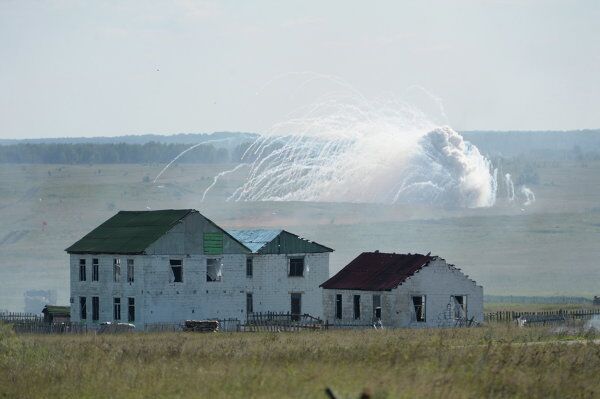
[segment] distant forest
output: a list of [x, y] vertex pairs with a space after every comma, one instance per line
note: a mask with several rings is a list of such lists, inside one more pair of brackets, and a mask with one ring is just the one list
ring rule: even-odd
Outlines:
[[[0, 163], [71, 164], [106, 164], [123, 163], [127, 164], [162, 163], [168, 162], [195, 143], [203, 143], [180, 158], [181, 163], [238, 163], [243, 153], [258, 136], [252, 133], [218, 132], [209, 134], [181, 134], [169, 136], [152, 135], [84, 138], [29, 139], [23, 140], [0, 140]], [[600, 159], [600, 130], [581, 130], [579, 131], [524, 131], [520, 132], [476, 131], [462, 132], [463, 137], [478, 147], [481, 152], [492, 159], [525, 159], [531, 162], [540, 160], [547, 161], [573, 160], [583, 162]]]
[[[124, 143], [106, 144], [74, 144], [22, 143], [11, 145], [0, 145], [0, 163], [62, 164], [130, 164], [167, 163], [192, 145], [184, 144], [149, 142], [144, 144], [128, 144]], [[230, 148], [217, 147], [211, 144], [202, 144], [182, 156], [178, 161], [184, 163], [238, 163], [250, 143], [242, 143]]]

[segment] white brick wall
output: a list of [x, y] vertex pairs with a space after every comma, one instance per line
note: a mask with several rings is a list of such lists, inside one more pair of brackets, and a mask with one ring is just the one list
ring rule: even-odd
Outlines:
[[[98, 296], [100, 303], [99, 322], [113, 321], [113, 298], [121, 297], [121, 321], [127, 321], [127, 297], [135, 298], [136, 310], [135, 324], [162, 322], [180, 322], [187, 319], [220, 318], [236, 318], [243, 320], [246, 316], [246, 292], [252, 292], [255, 312], [275, 311], [280, 312], [290, 312], [290, 293], [302, 293], [302, 311], [318, 317], [322, 316], [322, 294], [319, 285], [329, 277], [329, 253], [316, 254], [293, 254], [305, 256], [305, 269], [303, 277], [288, 277], [288, 255], [253, 255], [253, 278], [246, 277], [246, 254], [229, 254], [217, 256], [193, 255], [144, 255], [128, 256], [104, 254], [100, 255], [80, 255], [74, 254], [70, 256], [72, 311], [72, 321], [80, 321], [79, 296], [87, 297], [87, 322], [92, 324], [92, 296]], [[206, 258], [221, 258], [223, 263], [222, 282], [206, 282]], [[182, 259], [183, 269], [183, 283], [174, 283], [169, 259]], [[121, 258], [121, 279], [117, 284], [113, 280], [113, 258]], [[134, 259], [135, 269], [135, 282], [127, 283], [127, 259]], [[92, 258], [99, 258], [99, 282], [92, 282]], [[85, 282], [79, 282], [79, 261], [86, 258], [87, 278]]]
[[[332, 323], [349, 324], [370, 324], [373, 320], [373, 309], [372, 294], [381, 295], [382, 319], [384, 326], [393, 327], [435, 327], [452, 325], [452, 321], [446, 316], [452, 295], [467, 295], [467, 318], [475, 317], [478, 322], [483, 322], [483, 289], [457, 269], [448, 265], [443, 259], [436, 259], [418, 272], [397, 288], [387, 291], [323, 290], [323, 300], [324, 318]], [[415, 322], [414, 306], [411, 297], [425, 295], [426, 299], [426, 322]], [[361, 295], [361, 318], [356, 321], [353, 316], [353, 295]], [[335, 302], [336, 294], [342, 294], [343, 316], [342, 320], [335, 320]]]

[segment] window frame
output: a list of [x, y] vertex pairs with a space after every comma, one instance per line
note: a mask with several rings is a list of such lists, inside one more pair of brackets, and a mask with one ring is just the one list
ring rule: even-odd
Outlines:
[[84, 258], [80, 258], [79, 261], [79, 281], [81, 282], [85, 282], [87, 278], [86, 263], [86, 259]]
[[[223, 267], [223, 261], [221, 257], [207, 257], [206, 260], [206, 282], [219, 282], [223, 281], [223, 275], [222, 277]], [[218, 266], [216, 270], [215, 271], [215, 277], [214, 279], [210, 276], [209, 271], [209, 261], [215, 261]], [[212, 263], [210, 266], [212, 267]]]
[[[303, 256], [299, 256], [295, 257], [289, 257], [288, 260], [288, 277], [304, 277], [305, 261], [305, 257]], [[301, 268], [299, 269], [297, 264], [294, 263], [298, 261], [301, 261]], [[297, 274], [299, 270], [300, 274]]]
[[132, 258], [128, 258], [127, 261], [127, 283], [131, 283], [135, 282], [135, 266], [134, 259]]
[[[381, 302], [381, 294], [373, 294], [372, 296], [373, 310], [373, 319], [376, 320], [381, 319], [381, 313], [382, 309]], [[377, 309], [379, 309], [379, 316], [377, 313]]]
[[246, 277], [249, 278], [253, 278], [253, 257], [249, 256], [247, 257], [246, 258]]
[[113, 282], [118, 283], [121, 281], [121, 259], [119, 258], [113, 258]]
[[92, 321], [99, 321], [99, 316], [100, 312], [99, 307], [100, 309], [99, 301], [99, 297], [97, 296], [93, 296], [92, 299]]
[[360, 320], [361, 318], [361, 295], [357, 294], [353, 294], [353, 316], [354, 320]]
[[99, 280], [99, 258], [93, 258], [92, 261], [92, 282], [98, 282]]
[[[427, 319], [426, 308], [426, 295], [411, 295], [411, 301], [413, 305], [413, 309], [415, 313], [415, 321], [419, 323], [426, 323]], [[415, 301], [416, 298], [420, 298], [421, 304], [419, 305], [416, 304]], [[420, 311], [417, 310], [420, 305]]]
[[134, 323], [136, 318], [135, 315], [135, 298], [133, 297], [128, 297], [128, 301], [127, 306], [128, 306], [127, 319], [129, 323]]
[[121, 298], [119, 297], [113, 297], [113, 320], [116, 321], [120, 321], [121, 319]]
[[[174, 258], [170, 259], [169, 258], [169, 263], [171, 272], [172, 280], [173, 283], [182, 283], [184, 282], [184, 278], [183, 274], [184, 272], [183, 263], [183, 259]], [[175, 272], [176, 269], [180, 269], [178, 273]]]
[[[456, 306], [457, 303], [462, 309], [462, 313], [464, 314], [464, 318], [467, 319], [468, 317], [468, 296], [464, 294], [462, 295], [451, 295], [452, 312], [453, 316], [453, 317], [457, 318], [459, 317], [457, 313], [459, 312], [458, 308]], [[456, 299], [461, 297], [462, 303]]]
[[87, 299], [85, 296], [81, 296], [79, 297], [80, 313], [80, 319], [83, 320], [87, 320]]
[[343, 319], [343, 298], [342, 294], [336, 294], [335, 301], [335, 318], [339, 320]]

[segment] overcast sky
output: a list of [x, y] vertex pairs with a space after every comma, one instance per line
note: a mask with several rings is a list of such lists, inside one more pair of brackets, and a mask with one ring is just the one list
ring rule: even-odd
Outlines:
[[316, 74], [339, 77], [369, 97], [406, 95], [418, 85], [442, 100], [449, 124], [457, 130], [560, 129], [600, 128], [600, 1], [392, 1], [388, 2], [312, 1], [138, 1], [50, 1], [0, 0], [0, 138], [17, 138], [223, 131], [264, 131], [298, 106], [317, 99], [318, 95], [335, 89], [330, 79], [307, 80]]

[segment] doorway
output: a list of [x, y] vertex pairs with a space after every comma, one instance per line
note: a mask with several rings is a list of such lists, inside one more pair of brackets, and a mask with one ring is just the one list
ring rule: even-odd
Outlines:
[[291, 296], [291, 317], [293, 321], [299, 321], [302, 313], [301, 308], [301, 294], [299, 293], [292, 293]]

